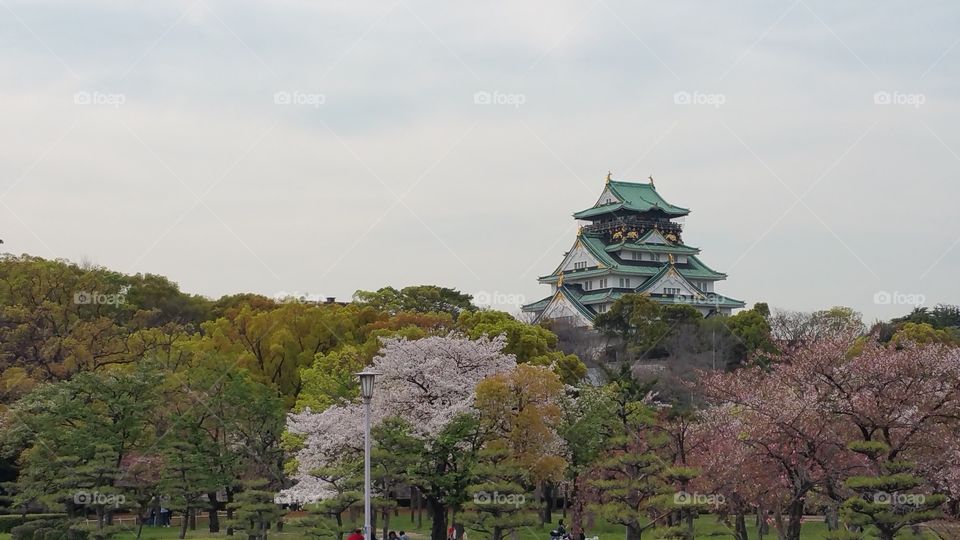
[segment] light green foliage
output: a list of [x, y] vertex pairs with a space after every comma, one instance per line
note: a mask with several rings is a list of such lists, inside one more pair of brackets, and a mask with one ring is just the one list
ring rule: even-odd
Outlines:
[[567, 384], [576, 384], [586, 375], [586, 366], [574, 355], [566, 355], [557, 349], [558, 338], [553, 332], [541, 326], [527, 324], [517, 320], [509, 314], [501, 311], [483, 310], [474, 312], [462, 312], [457, 320], [457, 326], [471, 339], [504, 335], [507, 341], [504, 352], [515, 355], [517, 362], [550, 367]]

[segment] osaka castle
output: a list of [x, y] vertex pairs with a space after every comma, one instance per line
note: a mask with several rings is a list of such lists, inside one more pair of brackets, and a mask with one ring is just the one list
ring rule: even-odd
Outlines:
[[655, 188], [652, 176], [649, 183], [640, 183], [611, 180], [609, 173], [604, 188], [595, 205], [572, 215], [582, 223], [573, 245], [553, 272], [538, 279], [539, 283], [551, 285], [551, 295], [539, 301], [523, 306], [523, 311], [536, 314], [536, 321], [562, 319], [579, 326], [591, 326], [596, 316], [609, 310], [614, 301], [626, 294], [635, 293], [644, 295], [663, 304], [686, 304], [695, 308], [705, 316], [730, 314], [733, 309], [743, 308], [745, 302], [716, 294], [715, 284], [728, 276], [710, 268], [699, 259], [700, 250], [684, 243], [681, 220], [690, 210], [670, 204], [662, 198]]

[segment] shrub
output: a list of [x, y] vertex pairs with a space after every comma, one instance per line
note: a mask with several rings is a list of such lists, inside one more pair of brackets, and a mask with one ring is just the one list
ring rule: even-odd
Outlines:
[[0, 515], [0, 533], [10, 533], [13, 528], [31, 521], [40, 519], [63, 518], [67, 516], [65, 514], [45, 513], [43, 514], [30, 514], [22, 515], [18, 514]]

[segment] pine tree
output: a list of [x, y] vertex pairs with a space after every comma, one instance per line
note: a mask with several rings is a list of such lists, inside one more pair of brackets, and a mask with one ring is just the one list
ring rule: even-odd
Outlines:
[[468, 522], [468, 527], [490, 536], [491, 540], [500, 540], [507, 534], [523, 526], [534, 525], [537, 521], [535, 515], [529, 512], [535, 507], [527, 498], [522, 484], [526, 471], [516, 463], [503, 439], [490, 442], [478, 452], [478, 462], [474, 469], [478, 481], [468, 488], [468, 493], [473, 500], [464, 507], [476, 513], [472, 522]]
[[[626, 391], [617, 392], [617, 414], [610, 427], [612, 435], [608, 440], [608, 449], [597, 461], [588, 483], [595, 490], [597, 501], [589, 506], [609, 522], [623, 525], [626, 530], [626, 540], [640, 540], [644, 530], [658, 526], [660, 521], [668, 512], [673, 492], [666, 481], [667, 466], [656, 450], [664, 444], [654, 436], [652, 429], [655, 423], [655, 417], [650, 407], [641, 401], [634, 401]], [[668, 530], [660, 531], [670, 537], [675, 537], [682, 532]]]
[[902, 528], [935, 519], [941, 515], [936, 509], [946, 501], [945, 495], [919, 493], [915, 491], [925, 483], [913, 473], [914, 465], [908, 462], [888, 460], [890, 447], [884, 443], [876, 441], [857, 441], [847, 446], [853, 451], [865, 456], [870, 462], [873, 475], [861, 475], [848, 478], [845, 485], [858, 494], [846, 500], [842, 507], [843, 514], [849, 524], [858, 527], [875, 526], [880, 540], [892, 540]]
[[248, 540], [266, 540], [270, 524], [279, 520], [282, 516], [283, 512], [274, 500], [275, 495], [274, 491], [268, 489], [268, 483], [263, 480], [244, 482], [242, 492], [238, 493], [234, 501], [230, 505], [234, 514], [234, 518], [230, 524], [234, 529], [246, 531]]
[[[330, 496], [320, 501], [311, 511], [312, 517], [308, 518], [305, 523], [310, 529], [311, 536], [341, 540], [346, 529], [343, 522], [343, 513], [356, 506], [363, 501], [362, 470], [362, 462], [356, 458], [344, 460], [333, 466], [316, 469], [311, 471], [311, 475], [318, 479], [328, 491]], [[333, 517], [335, 521], [335, 526], [331, 527], [329, 521], [323, 517]]]
[[184, 441], [177, 441], [169, 443], [164, 451], [165, 465], [163, 475], [160, 482], [161, 491], [171, 498], [171, 510], [175, 509], [181, 512], [180, 532], [178, 538], [185, 538], [187, 527], [187, 519], [191, 510], [205, 506], [203, 496], [209, 491], [215, 488], [215, 482], [208, 461], [202, 453], [198, 451], [197, 445]]

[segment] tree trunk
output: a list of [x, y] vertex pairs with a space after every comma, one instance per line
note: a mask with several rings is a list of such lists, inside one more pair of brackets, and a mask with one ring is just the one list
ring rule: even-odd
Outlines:
[[501, 540], [502, 538], [502, 528], [494, 525], [492, 533], [491, 540]]
[[410, 486], [410, 518], [411, 524], [415, 524], [415, 509], [419, 507], [418, 492], [415, 487]]
[[431, 496], [427, 496], [427, 500], [432, 516], [432, 523], [430, 540], [446, 540], [447, 520], [447, 510], [444, 504]]
[[179, 528], [179, 534], [178, 538], [181, 540], [185, 539], [187, 528], [187, 517], [191, 508], [188, 507], [184, 508], [181, 517], [181, 522]]
[[197, 517], [197, 508], [191, 508], [189, 515], [189, 527], [191, 531], [196, 530]]
[[336, 540], [343, 540], [343, 527], [342, 512], [335, 512], [335, 518], [337, 525]]
[[824, 512], [825, 521], [828, 531], [837, 531], [839, 528], [839, 512], [837, 504], [833, 501], [829, 501]]
[[382, 535], [381, 540], [388, 540], [388, 534], [390, 519], [390, 511], [388, 507], [382, 512], [383, 518], [383, 522]]
[[642, 530], [640, 526], [634, 525], [629, 525], [625, 527], [625, 540], [641, 540]]
[[800, 498], [792, 502], [788, 508], [789, 515], [788, 516], [789, 519], [787, 529], [787, 540], [800, 540], [800, 532], [804, 506], [804, 498]]
[[210, 533], [217, 533], [220, 529], [218, 511], [218, 504], [216, 495], [216, 492], [208, 492], [209, 505], [208, 510], [208, 528]]
[[895, 540], [896, 532], [886, 527], [877, 527], [877, 531], [879, 540]]
[[554, 498], [554, 486], [550, 481], [544, 484], [543, 497], [543, 514], [541, 520], [542, 523], [552, 523], [552, 509]]
[[234, 493], [233, 488], [227, 487], [226, 492], [227, 503], [226, 508], [226, 517], [228, 522], [227, 528], [226, 532], [227, 536], [232, 536], [234, 533], [233, 525], [228, 524], [232, 523], [233, 517], [233, 509], [231, 504], [234, 498]]
[[736, 515], [735, 522], [735, 540], [749, 540], [746, 526], [745, 521], [745, 517], [744, 512], [738, 511]]

